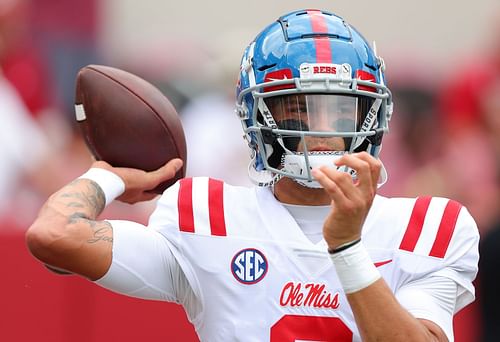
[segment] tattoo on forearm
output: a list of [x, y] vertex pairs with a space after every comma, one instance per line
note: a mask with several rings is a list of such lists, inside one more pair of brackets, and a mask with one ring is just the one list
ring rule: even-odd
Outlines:
[[67, 207], [78, 208], [85, 208], [85, 207], [82, 203], [76, 202], [71, 202], [66, 204]]
[[113, 243], [112, 232], [112, 226], [109, 222], [105, 221], [96, 221], [86, 218], [84, 214], [80, 212], [76, 212], [69, 217], [69, 222], [73, 224], [78, 223], [76, 222], [87, 224], [91, 228], [92, 232], [92, 237], [86, 240], [87, 243], [92, 244], [101, 241]]
[[[88, 216], [84, 215], [86, 217], [93, 219], [97, 217], [101, 213], [105, 206], [105, 196], [101, 188], [94, 182], [90, 180], [87, 187], [83, 190], [77, 190], [69, 189], [61, 194], [61, 197], [65, 203], [64, 203], [67, 208], [74, 208], [87, 209], [90, 211]], [[69, 184], [71, 185], [75, 185], [84, 180], [78, 179]]]
[[[63, 209], [66, 211], [69, 224], [80, 224], [89, 227], [91, 236], [85, 241], [90, 244], [94, 244], [100, 241], [111, 243], [113, 242], [112, 227], [110, 223], [105, 221], [96, 221], [97, 216], [102, 212], [105, 206], [105, 195], [99, 186], [95, 182], [77, 179], [61, 190], [58, 195], [58, 201]], [[85, 184], [84, 188], [81, 184]]]
[[93, 237], [86, 241], [90, 244], [95, 243], [101, 241], [113, 243], [113, 237], [109, 235], [112, 230], [112, 225], [108, 222], [104, 221], [100, 223], [93, 228], [94, 230]]

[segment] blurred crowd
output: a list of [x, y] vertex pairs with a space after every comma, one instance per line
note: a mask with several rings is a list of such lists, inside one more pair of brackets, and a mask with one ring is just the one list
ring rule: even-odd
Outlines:
[[[246, 173], [249, 152], [243, 140], [240, 124], [234, 113], [234, 86], [239, 65], [239, 56], [230, 53], [223, 59], [206, 52], [207, 60], [213, 60], [201, 83], [199, 75], [191, 80], [186, 75], [167, 77], [163, 72], [156, 72], [150, 63], [114, 61], [104, 57], [97, 44], [98, 22], [97, 0], [56, 1], [0, 0], [0, 232], [26, 229], [47, 197], [61, 186], [83, 173], [90, 164], [91, 159], [73, 118], [74, 80], [79, 69], [88, 64], [107, 64], [136, 73], [158, 86], [174, 103], [183, 121], [188, 144], [188, 175], [208, 175], [234, 184], [249, 185]], [[488, 49], [455, 61], [447, 74], [419, 72], [418, 65], [411, 70], [388, 70], [388, 83], [394, 95], [395, 107], [390, 134], [385, 138], [381, 156], [389, 174], [389, 181], [381, 190], [381, 194], [391, 196], [409, 196], [428, 195], [450, 197], [463, 203], [476, 219], [481, 235], [481, 255], [480, 276], [477, 281], [479, 300], [481, 304], [484, 341], [500, 341], [499, 295], [495, 289], [500, 253], [500, 20]], [[114, 203], [107, 209], [106, 215], [145, 222], [154, 204], [130, 205]]]

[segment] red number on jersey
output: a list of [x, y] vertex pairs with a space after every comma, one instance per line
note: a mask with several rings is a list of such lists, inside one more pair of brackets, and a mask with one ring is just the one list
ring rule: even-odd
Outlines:
[[348, 342], [352, 341], [353, 333], [338, 317], [320, 317], [312, 316], [290, 315], [285, 315], [271, 327], [271, 331], [270, 342], [294, 342], [297, 340], [319, 341], [332, 342]]

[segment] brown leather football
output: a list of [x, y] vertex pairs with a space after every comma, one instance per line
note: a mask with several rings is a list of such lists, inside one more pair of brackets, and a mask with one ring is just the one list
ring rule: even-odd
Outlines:
[[120, 69], [99, 65], [88, 65], [80, 70], [77, 76], [76, 83], [75, 112], [77, 121], [89, 150], [97, 160], [103, 160], [116, 167], [130, 167], [150, 171], [157, 169], [173, 158], [180, 158], [184, 161], [184, 165], [174, 178], [161, 184], [152, 191], [162, 193], [166, 188], [185, 176], [187, 151], [183, 128], [179, 116], [171, 103], [157, 88], [140, 77]]

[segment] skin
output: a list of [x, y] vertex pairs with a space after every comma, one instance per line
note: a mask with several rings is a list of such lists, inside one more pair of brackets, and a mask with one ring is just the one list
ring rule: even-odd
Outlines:
[[[27, 245], [34, 256], [50, 267], [81, 275], [92, 280], [100, 279], [111, 266], [112, 256], [113, 230], [111, 224], [96, 219], [104, 208], [105, 199], [101, 189], [93, 181], [78, 179], [67, 185], [50, 197], [41, 210], [37, 218], [26, 234]], [[324, 224], [323, 233], [325, 240], [330, 248], [334, 248], [346, 242], [355, 240], [361, 236], [361, 229], [375, 196], [382, 163], [365, 152], [343, 156], [335, 162], [337, 166], [347, 166], [357, 171], [358, 179], [355, 183], [348, 174], [326, 165], [312, 171], [315, 178], [322, 185], [324, 189], [313, 189], [304, 187], [289, 178], [284, 178], [275, 185], [275, 197], [285, 203], [304, 205], [331, 205], [331, 211]], [[448, 341], [441, 328], [431, 321], [416, 319], [401, 306], [383, 279], [379, 279], [371, 285], [347, 296], [362, 337], [364, 341]], [[182, 165], [182, 160], [174, 159], [158, 170], [149, 172], [126, 168], [114, 168], [104, 162], [96, 162], [91, 166], [109, 170], [121, 177], [125, 183], [125, 192], [117, 199], [124, 202], [131, 203], [152, 199], [155, 195], [148, 192], [162, 182], [173, 177]], [[338, 149], [343, 148], [342, 139], [337, 138], [321, 139], [311, 138], [305, 142], [314, 149], [322, 149], [325, 145]]]

